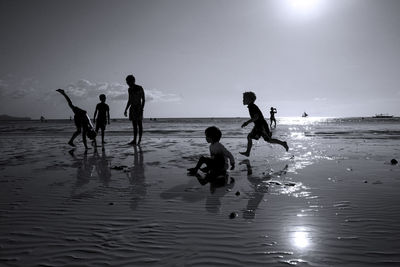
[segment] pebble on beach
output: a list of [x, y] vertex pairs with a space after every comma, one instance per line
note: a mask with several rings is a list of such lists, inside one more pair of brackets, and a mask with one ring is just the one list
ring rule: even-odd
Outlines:
[[393, 165], [395, 165], [399, 162], [397, 160], [393, 158], [391, 161], [392, 166]]
[[232, 212], [229, 216], [230, 219], [233, 219], [237, 217], [239, 215], [235, 212]]
[[237, 196], [241, 195], [240, 194], [240, 192], [238, 191], [234, 194]]

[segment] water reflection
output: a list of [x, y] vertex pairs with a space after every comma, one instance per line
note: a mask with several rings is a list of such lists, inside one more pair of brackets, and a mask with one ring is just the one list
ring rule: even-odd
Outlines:
[[[204, 176], [197, 174], [196, 177], [198, 179], [191, 179], [186, 183], [177, 185], [161, 193], [160, 197], [164, 199], [180, 199], [183, 201], [190, 203], [194, 203], [202, 200], [206, 198], [205, 204], [205, 208], [208, 212], [213, 213], [219, 213], [222, 204], [221, 199], [233, 188], [234, 184], [234, 179], [228, 176], [219, 178]], [[209, 185], [209, 193], [204, 191], [199, 185], [204, 186]]]
[[110, 158], [106, 156], [105, 150], [102, 149], [101, 157], [96, 149], [89, 157], [87, 149], [83, 154], [83, 158], [76, 157], [75, 153], [75, 149], [71, 149], [69, 153], [73, 159], [73, 166], [76, 167], [76, 181], [72, 189], [72, 195], [76, 195], [76, 190], [89, 184], [91, 179], [97, 177], [101, 181], [103, 185], [108, 186], [111, 178], [110, 163]]
[[130, 206], [132, 210], [136, 210], [140, 201], [146, 197], [147, 191], [145, 181], [145, 171], [143, 157], [143, 153], [140, 145], [134, 147], [134, 159], [132, 167], [130, 168], [130, 172], [127, 172], [127, 176], [132, 187], [131, 193], [132, 197]]
[[241, 165], [246, 165], [247, 171], [247, 178], [253, 188], [253, 192], [249, 193], [249, 199], [246, 208], [243, 212], [243, 218], [248, 219], [255, 219], [256, 210], [261, 202], [262, 202], [264, 198], [264, 194], [269, 191], [271, 179], [275, 177], [280, 177], [287, 173], [288, 165], [286, 165], [282, 170], [275, 172], [265, 174], [263, 177], [253, 176], [252, 167], [248, 158], [238, 163]]
[[73, 149], [69, 151], [69, 153], [72, 157], [74, 161], [73, 166], [76, 167], [76, 180], [75, 185], [74, 185], [72, 194], [74, 195], [76, 189], [81, 187], [90, 182], [90, 178], [92, 177], [94, 172], [94, 168], [96, 161], [95, 156], [88, 157], [87, 149], [83, 154], [83, 158], [77, 158], [75, 155], [75, 149]]
[[207, 195], [205, 206], [206, 210], [211, 213], [219, 213], [221, 206], [221, 198], [234, 187], [234, 179], [226, 175], [225, 177], [221, 177], [215, 178], [217, 177], [204, 176], [204, 177], [198, 174], [197, 177], [199, 183], [203, 186], [209, 184], [210, 194]]
[[101, 156], [98, 155], [97, 151], [95, 151], [96, 163], [96, 171], [98, 176], [100, 180], [103, 184], [104, 186], [108, 186], [111, 179], [111, 158], [107, 157], [105, 151], [104, 147], [103, 146]]

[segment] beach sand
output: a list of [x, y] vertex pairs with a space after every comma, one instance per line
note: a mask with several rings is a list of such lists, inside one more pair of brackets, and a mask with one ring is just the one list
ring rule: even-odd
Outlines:
[[358, 140], [338, 138], [315, 138], [302, 135], [293, 130], [281, 135], [291, 145], [288, 153], [281, 147], [260, 141], [255, 143], [251, 156], [247, 158], [238, 153], [245, 149], [246, 138], [224, 138], [220, 141], [234, 154], [237, 168], [229, 173], [235, 182], [222, 186], [201, 185], [196, 177], [188, 176], [186, 169], [194, 166], [199, 156], [208, 154], [208, 145], [203, 138], [166, 138], [144, 137], [141, 147], [128, 146], [129, 136], [106, 136], [107, 145], [96, 152], [92, 149], [85, 153], [82, 144], [77, 141], [77, 148], [73, 150], [66, 144], [67, 138], [63, 136], [54, 137], [4, 136], [0, 139], [2, 150], [0, 161], [0, 266], [285, 266], [289, 265], [310, 266], [400, 266], [400, 230], [399, 226], [400, 194], [400, 166], [389, 164], [392, 158], [400, 159], [400, 140]]

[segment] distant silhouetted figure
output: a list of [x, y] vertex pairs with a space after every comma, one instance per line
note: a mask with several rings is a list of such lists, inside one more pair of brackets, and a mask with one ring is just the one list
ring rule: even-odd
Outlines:
[[274, 121], [274, 128], [276, 128], [276, 124], [275, 113], [277, 113], [277, 109], [273, 107], [271, 107], [270, 110], [270, 126], [272, 129], [272, 124]]
[[[129, 107], [129, 118], [132, 122], [134, 138], [129, 144], [132, 145], [140, 144], [142, 136], [143, 127], [142, 126], [143, 115], [143, 111], [145, 104], [145, 95], [142, 86], [135, 84], [135, 77], [132, 75], [128, 75], [126, 78], [126, 82], [130, 88], [128, 90], [129, 96], [124, 113], [125, 117], [127, 117], [127, 111]], [[137, 133], [139, 127], [139, 138], [137, 143]]]
[[75, 147], [74, 143], [73, 142], [76, 137], [81, 133], [82, 133], [82, 140], [86, 150], [88, 148], [86, 139], [86, 135], [90, 139], [95, 141], [96, 133], [94, 130], [89, 117], [88, 116], [86, 111], [79, 108], [73, 105], [69, 97], [68, 97], [63, 89], [57, 89], [56, 91], [63, 95], [67, 101], [69, 106], [72, 110], [74, 113], [74, 121], [76, 126], [76, 130], [73, 134], [68, 144], [74, 147]]
[[[107, 122], [110, 124], [110, 120], [109, 107], [105, 102], [106, 101], [106, 97], [103, 93], [99, 97], [99, 98], [101, 102], [96, 105], [96, 109], [94, 115], [94, 121], [96, 124], [96, 130], [97, 134], [100, 128], [101, 132], [102, 144], [104, 144], [104, 134]], [[96, 118], [96, 114], [97, 116], [97, 121]]]
[[244, 92], [243, 95], [243, 105], [248, 105], [249, 112], [251, 119], [243, 123], [241, 127], [246, 127], [249, 123], [253, 122], [254, 126], [251, 132], [248, 134], [247, 139], [248, 140], [247, 149], [245, 152], [241, 152], [239, 153], [249, 157], [252, 146], [252, 139], [258, 140], [261, 136], [267, 142], [275, 144], [279, 144], [284, 147], [287, 152], [289, 148], [287, 142], [281, 141], [277, 139], [273, 139], [267, 123], [260, 109], [254, 103], [256, 99], [256, 95], [252, 92]]
[[189, 174], [195, 175], [204, 163], [207, 167], [200, 169], [204, 172], [207, 173], [208, 177], [212, 177], [215, 178], [221, 175], [225, 175], [228, 168], [228, 159], [229, 159], [232, 171], [235, 167], [235, 161], [233, 155], [219, 142], [221, 138], [222, 134], [220, 130], [217, 127], [213, 126], [209, 127], [205, 130], [206, 141], [210, 144], [210, 153], [211, 157], [206, 157], [202, 156], [195, 167], [188, 169]]

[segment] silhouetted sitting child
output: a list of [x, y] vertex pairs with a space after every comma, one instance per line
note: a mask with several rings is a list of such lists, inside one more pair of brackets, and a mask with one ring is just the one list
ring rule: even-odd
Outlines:
[[[232, 171], [235, 167], [235, 161], [233, 155], [219, 142], [221, 138], [222, 134], [220, 130], [217, 127], [213, 126], [209, 127], [205, 130], [206, 141], [210, 144], [210, 157], [206, 157], [202, 156], [195, 167], [188, 169], [189, 174], [193, 175], [197, 174], [199, 169], [206, 173], [208, 177], [216, 178], [219, 176], [225, 176], [228, 168], [228, 159], [229, 159]], [[204, 164], [207, 166], [203, 168], [200, 167]]]
[[244, 92], [243, 95], [243, 105], [248, 105], [249, 112], [251, 119], [243, 123], [241, 127], [246, 127], [249, 123], [253, 122], [254, 126], [251, 132], [248, 134], [247, 139], [248, 140], [247, 149], [245, 152], [241, 152], [239, 153], [248, 157], [250, 153], [252, 146], [252, 139], [258, 140], [261, 136], [267, 142], [275, 144], [279, 144], [284, 147], [287, 152], [289, 148], [287, 142], [272, 138], [272, 134], [264, 117], [260, 109], [254, 103], [256, 99], [256, 96], [254, 92]]
[[89, 117], [88, 116], [86, 111], [79, 108], [73, 105], [69, 97], [68, 97], [63, 89], [57, 89], [56, 91], [63, 95], [67, 101], [69, 106], [72, 110], [74, 113], [74, 121], [76, 126], [76, 130], [73, 134], [68, 144], [74, 147], [75, 147], [74, 143], [73, 142], [76, 137], [81, 133], [82, 133], [82, 140], [86, 150], [87, 149], [88, 149], [86, 138], [86, 136], [90, 139], [95, 141], [96, 136], [96, 132], [94, 130]]

